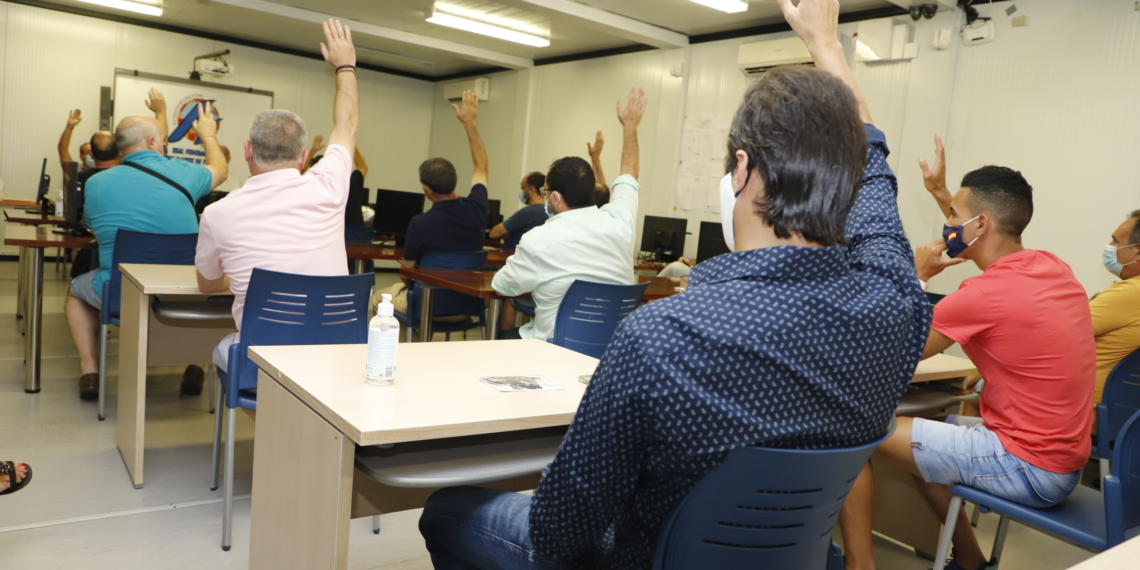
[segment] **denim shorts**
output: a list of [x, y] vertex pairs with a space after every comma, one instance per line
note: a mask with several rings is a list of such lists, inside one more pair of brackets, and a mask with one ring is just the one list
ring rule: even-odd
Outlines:
[[98, 269], [94, 269], [76, 277], [71, 281], [70, 290], [73, 296], [91, 306], [97, 310], [101, 310], [102, 304], [101, 291], [96, 291], [94, 284], [94, 280]]
[[997, 435], [986, 428], [980, 419], [951, 415], [945, 423], [917, 418], [913, 421], [911, 439], [914, 458], [924, 480], [933, 483], [966, 485], [1007, 500], [1034, 508], [1042, 508], [1055, 505], [1065, 500], [1079, 482], [1081, 471], [1064, 474], [1055, 473], [1035, 466], [1006, 451]]

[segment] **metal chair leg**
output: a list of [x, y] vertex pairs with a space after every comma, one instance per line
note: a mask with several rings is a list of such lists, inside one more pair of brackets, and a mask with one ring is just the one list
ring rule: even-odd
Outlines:
[[373, 515], [373, 530], [374, 534], [380, 534], [380, 515]]
[[449, 332], [447, 333], [445, 333], [445, 342], [449, 342], [451, 333]]
[[216, 410], [214, 397], [215, 387], [216, 365], [212, 364], [207, 364], [206, 370], [207, 374], [206, 381], [208, 391], [209, 413], [214, 414]]
[[236, 408], [226, 408], [226, 416], [225, 469], [223, 482], [224, 486], [223, 540], [221, 548], [225, 551], [229, 551], [231, 547], [232, 532], [234, 457], [235, 453], [235, 438]]
[[406, 327], [405, 326], [406, 336], [406, 342], [408, 343], [412, 343], [413, 339], [413, 328], [410, 326]]
[[1010, 520], [1003, 516], [1000, 519], [998, 528], [995, 536], [994, 545], [991, 552], [991, 559], [995, 568], [1000, 565], [1000, 560], [1007, 534]]
[[219, 484], [221, 461], [221, 443], [224, 403], [224, 392], [219, 385], [216, 401], [217, 412], [215, 414], [215, 422], [212, 461], [212, 472], [213, 476], [210, 491], [217, 491]]
[[481, 340], [487, 340], [487, 333], [488, 331], [486, 325], [485, 325], [480, 328], [481, 332]]
[[963, 499], [958, 496], [953, 496], [939, 541], [937, 551], [935, 557], [933, 570], [944, 570], [954, 529], [962, 506]]
[[977, 527], [981, 512], [981, 508], [979, 505], [975, 505], [971, 516], [970, 521], [972, 527]]
[[106, 377], [108, 345], [109, 327], [105, 324], [101, 324], [99, 330], [99, 376], [98, 399], [98, 419], [101, 421], [105, 420], [106, 386]]
[[1107, 457], [1103, 457], [1099, 459], [1100, 477], [1103, 482], [1103, 478], [1111, 474], [1111, 470], [1110, 459]]

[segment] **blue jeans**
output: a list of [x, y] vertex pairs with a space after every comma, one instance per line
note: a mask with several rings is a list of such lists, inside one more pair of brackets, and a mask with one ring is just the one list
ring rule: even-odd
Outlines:
[[476, 487], [457, 487], [438, 490], [427, 501], [418, 525], [436, 570], [563, 570], [566, 566], [548, 557], [535, 553], [529, 537], [529, 515], [532, 496]]

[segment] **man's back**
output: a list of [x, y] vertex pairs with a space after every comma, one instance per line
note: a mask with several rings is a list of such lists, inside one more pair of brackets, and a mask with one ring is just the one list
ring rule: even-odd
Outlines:
[[[87, 224], [97, 239], [99, 247], [100, 270], [93, 285], [99, 292], [110, 275], [116, 234], [119, 228], [143, 232], [171, 234], [197, 232], [197, 216], [192, 203], [209, 193], [212, 183], [210, 171], [204, 167], [178, 160], [165, 158], [150, 149], [133, 153], [123, 159], [124, 164], [106, 170], [90, 178], [85, 185], [84, 207]], [[183, 187], [191, 196], [193, 202], [171, 185], [149, 174], [125, 164], [135, 163], [166, 176]]]
[[613, 184], [613, 200], [601, 209], [593, 206], [566, 211], [527, 232], [502, 271], [496, 275], [492, 285], [503, 295], [515, 296], [530, 292], [536, 305], [534, 321], [520, 329], [521, 338], [549, 339], [553, 337], [558, 309], [566, 292], [575, 280], [626, 285], [633, 283], [633, 250], [639, 187], [631, 176], [621, 176]]
[[462, 197], [436, 202], [428, 211], [413, 218], [409, 225], [402, 257], [407, 260], [418, 261], [428, 251], [482, 251], [486, 227], [488, 204], [486, 187], [482, 184], [475, 184], [467, 197]]

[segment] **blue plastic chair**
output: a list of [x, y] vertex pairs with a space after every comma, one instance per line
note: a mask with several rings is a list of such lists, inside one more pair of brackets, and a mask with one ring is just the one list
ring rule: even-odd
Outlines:
[[575, 280], [565, 294], [559, 308], [555, 324], [554, 336], [550, 339], [551, 343], [597, 358], [601, 358], [610, 342], [619, 323], [639, 306], [649, 283], [634, 285], [614, 285]]
[[925, 294], [927, 298], [930, 305], [933, 306], [947, 296], [943, 294], [934, 293], [930, 292], [926, 292]]
[[841, 507], [853, 484], [874, 450], [894, 429], [893, 418], [885, 436], [875, 441], [855, 448], [820, 450], [801, 450], [746, 447], [731, 452], [724, 463], [714, 469], [673, 508], [659, 534], [653, 570], [691, 570], [713, 568], [768, 568], [784, 570], [842, 570], [843, 556], [831, 538]]
[[1011, 520], [1083, 549], [1098, 552], [1111, 548], [1140, 533], [1140, 419], [1139, 412], [1128, 420], [1119, 433], [1113, 455], [1116, 473], [1102, 478], [1103, 493], [1079, 484], [1065, 501], [1055, 507], [1035, 509], [1005, 500], [967, 486], [957, 485], [951, 488], [952, 499], [935, 558], [934, 570], [943, 570], [950, 545], [953, 530], [963, 499], [975, 503], [984, 512], [994, 511], [1001, 516], [991, 556], [996, 565], [1000, 560], [1008, 527]]
[[[367, 318], [370, 292], [374, 279], [371, 275], [337, 276], [307, 276], [254, 269], [248, 287], [242, 320], [240, 342], [232, 344], [229, 349], [228, 372], [218, 369], [220, 385], [218, 406], [226, 408], [226, 424], [224, 494], [223, 550], [230, 550], [232, 529], [233, 479], [236, 408], [255, 410], [258, 366], [247, 358], [248, 346], [352, 344], [367, 343]], [[222, 414], [218, 413], [215, 428], [212, 490], [217, 490]]]
[[107, 352], [110, 325], [119, 326], [120, 320], [122, 283], [120, 264], [194, 265], [198, 234], [158, 234], [119, 229], [116, 234], [110, 277], [104, 284], [102, 294], [102, 305], [100, 314], [99, 349], [99, 377], [98, 418], [101, 422], [105, 417]]
[[1112, 453], [1113, 446], [1123, 425], [1140, 409], [1140, 348], [1118, 363], [1110, 373], [1103, 387], [1102, 401], [1096, 407], [1097, 433], [1093, 441], [1092, 455], [1100, 458], [1101, 476], [1107, 475], [1111, 472], [1109, 459]]
[[[432, 326], [433, 333], [438, 332], [446, 333], [448, 340], [451, 333], [462, 332], [476, 328], [482, 328], [482, 338], [486, 340], [485, 303], [483, 299], [444, 289], [438, 288], [433, 293], [432, 313], [434, 317], [469, 316], [466, 320], [458, 322], [442, 322], [433, 319]], [[481, 271], [486, 261], [487, 250], [450, 252], [436, 251], [427, 252], [417, 264], [417, 269], [434, 270], [456, 270]], [[396, 312], [394, 316], [406, 329], [407, 341], [411, 341], [412, 331], [420, 329], [420, 304], [422, 293], [422, 285], [418, 284], [408, 293], [408, 314]]]

